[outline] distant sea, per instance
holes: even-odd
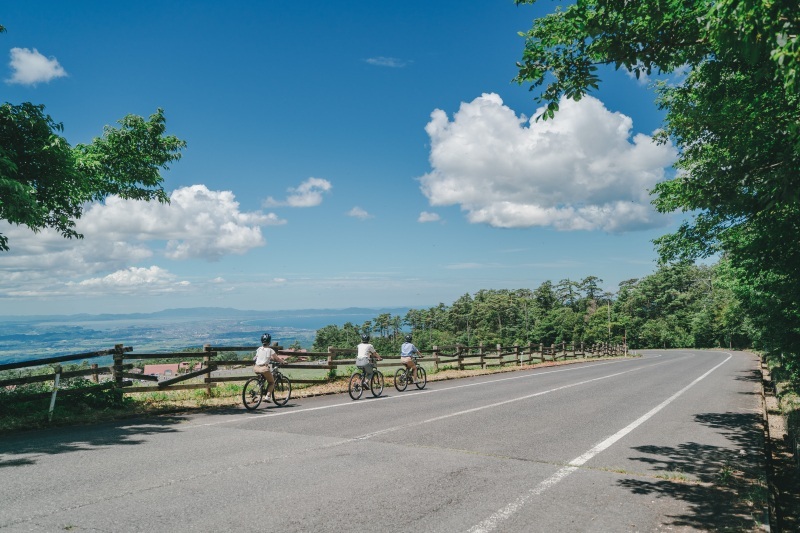
[[[287,347],[297,341],[307,350],[312,347],[317,330],[328,325],[343,326],[347,321],[359,326],[383,313],[404,316],[410,308],[378,308],[316,309],[277,311],[248,311],[226,308],[188,308],[184,309],[171,309],[154,313],[116,314],[90,315],[0,316],[0,364],[112,349],[117,344],[131,346],[134,353],[167,353],[201,348],[206,344],[221,346],[254,346],[259,344],[261,333],[269,332],[274,340]]]

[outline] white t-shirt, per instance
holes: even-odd
[[[357,351],[356,366],[363,366],[369,363],[369,357],[373,354],[378,355],[372,344],[368,343],[360,343],[357,347]]]
[[[268,362],[276,353],[272,348],[262,346],[257,349],[256,354],[254,359],[256,366],[267,366]]]

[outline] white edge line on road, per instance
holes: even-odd
[[[728,356],[726,359],[709,370],[641,417],[616,433],[600,442],[583,454],[572,460],[568,464],[521,496],[480,523],[468,530],[471,533],[487,533],[497,528],[501,522],[509,518],[525,505],[529,499],[542,493],[562,480],[598,454],[612,445],[642,424],[728,361],[733,356],[725,351]]]

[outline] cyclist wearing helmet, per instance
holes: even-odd
[[[261,337],[262,346],[257,349],[254,359],[255,363],[254,368],[254,372],[263,376],[268,381],[267,397],[267,401],[270,400],[274,387],[274,379],[268,363],[272,360],[282,363],[286,359],[278,355],[270,346],[271,336],[269,333],[264,333]]]
[[[365,375],[363,386],[368,387],[372,377],[374,369],[373,356],[377,361],[382,359],[370,342],[370,337],[367,333],[361,335],[362,342],[357,347],[357,352],[356,365]]]
[[[401,347],[401,362],[408,368],[412,369],[412,374],[414,383],[417,383],[417,371],[416,358],[422,355],[418,348],[412,343],[412,335],[408,333],[405,337],[405,341]]]

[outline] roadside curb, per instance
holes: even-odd
[[[760,365],[761,377],[761,393],[763,422],[764,448],[766,471],[766,480],[768,488],[768,511],[769,523],[764,526],[766,531],[781,532],[781,521],[777,503],[780,497],[780,492],[775,482],[775,469],[772,440],[781,431],[777,425],[774,430],[770,426],[776,422],[776,418],[780,418],[778,401],[775,395],[775,389],[766,363],[762,361]]]
[[[783,395],[779,389],[780,384],[775,381],[765,359],[761,363],[765,445],[768,492],[770,508],[770,520],[773,532],[798,531],[800,523],[800,472],[798,468],[794,438],[790,433],[790,419],[786,416],[787,408],[792,416],[797,405],[787,404]]]

